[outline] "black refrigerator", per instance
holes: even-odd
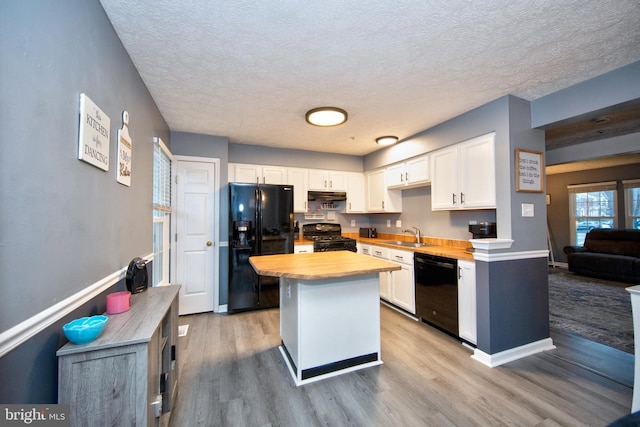
[[[230,202],[229,221],[229,268],[228,313],[274,307],[279,307],[279,277],[258,276],[249,263],[249,256],[293,253],[294,244],[293,197],[293,185],[251,184],[229,183]]]

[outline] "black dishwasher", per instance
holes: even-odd
[[[415,253],[414,259],[415,281],[416,315],[424,322],[432,325],[456,337],[459,337],[458,320],[458,287],[457,260],[453,259],[419,253]]]

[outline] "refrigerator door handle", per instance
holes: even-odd
[[[254,233],[254,241],[256,242],[255,247],[255,251],[254,255],[260,255],[262,252],[262,239],[257,238],[260,234],[258,230],[262,230],[262,216],[261,195],[261,191],[259,185],[255,190],[255,207],[256,205],[255,214],[255,226],[253,231]]]

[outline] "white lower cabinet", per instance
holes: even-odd
[[[409,251],[398,250],[372,245],[361,245],[363,254],[368,255],[398,263],[402,269],[398,271],[380,273],[380,298],[412,314],[415,314],[415,291],[413,261],[413,253]]]
[[[371,245],[359,243],[357,243],[357,250],[359,254],[367,255],[371,256],[372,254],[372,252]]]
[[[475,263],[470,261],[458,260],[458,289],[459,337],[473,344],[477,344],[477,322],[476,299],[476,278]]]
[[[384,272],[380,274],[380,297],[386,301],[391,302],[391,294],[390,289],[392,277],[391,276],[392,272]],[[380,247],[371,245],[371,255],[375,257],[387,260],[389,259],[389,249],[384,247]]]
[[[314,252],[312,244],[301,244],[303,245],[298,244],[294,246],[294,253],[310,253]]]
[[[391,277],[391,303],[415,315],[415,294],[414,273],[413,252],[393,249],[390,252],[390,256],[389,260],[401,264],[402,270],[392,272]]]

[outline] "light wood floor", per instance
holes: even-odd
[[[299,387],[295,387],[279,351],[279,315],[276,309],[230,315],[209,313],[181,317],[180,324],[190,324],[187,336],[179,338],[180,362],[179,394],[171,418],[172,426],[460,426],[604,426],[630,412],[632,391],[630,387],[569,362],[572,344],[549,352],[532,356],[494,368],[489,368],[470,358],[471,351],[452,338],[381,305],[382,365],[346,374]]]

